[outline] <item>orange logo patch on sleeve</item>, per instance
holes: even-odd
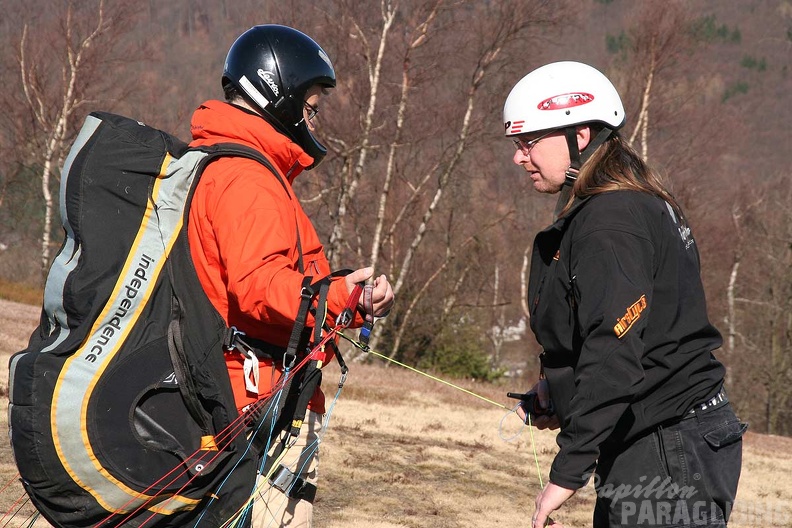
[[[618,319],[617,323],[614,327],[614,331],[618,339],[623,337],[630,329],[640,317],[647,304],[645,295],[643,295],[633,304],[627,308],[625,315]]]

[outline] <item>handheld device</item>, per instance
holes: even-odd
[[[554,408],[551,400],[547,408],[542,407],[540,404],[537,393],[533,391],[523,393],[508,392],[507,397],[520,400],[523,409],[534,417],[545,416],[551,416],[555,414]]]

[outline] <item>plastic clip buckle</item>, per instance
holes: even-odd
[[[241,336],[245,336],[247,334],[242,331],[237,329],[237,327],[233,326],[230,329],[230,336],[227,343],[223,344],[226,351],[232,351],[237,348],[240,343],[237,339]]]

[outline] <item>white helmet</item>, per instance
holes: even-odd
[[[512,89],[504,105],[503,118],[506,137],[543,130],[563,128],[589,122],[600,122],[615,130],[619,129],[625,122],[625,113],[619,94],[609,79],[596,69],[586,64],[570,61],[563,61],[545,65],[531,72],[521,79]]]

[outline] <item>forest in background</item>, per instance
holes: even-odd
[[[339,85],[321,107],[319,134],[331,150],[323,164],[294,183],[336,268],[373,264],[392,281],[399,301],[390,316],[379,324],[371,346],[393,358],[447,374],[482,379],[510,374],[528,386],[537,370],[539,349],[527,327],[526,263],[535,233],[550,222],[554,198],[537,195],[510,160],[514,149],[503,137],[501,115],[506,94],[522,75],[548,61],[568,59],[586,61],[609,75],[623,95],[628,117],[623,133],[664,175],[686,211],[699,247],[711,318],[724,335],[724,346],[715,354],[729,366],[728,390],[738,410],[757,432],[792,435],[792,189],[783,159],[792,149],[788,126],[792,112],[792,3],[788,0],[725,0],[449,1],[445,0],[285,2],[202,0],[132,2],[128,0],[6,0],[0,24],[0,74],[6,88],[0,94],[0,283],[38,287],[62,240],[58,209],[59,169],[87,112],[100,109],[125,114],[188,139],[190,114],[204,99],[219,98],[223,58],[234,37],[255,23],[282,23],[314,36],[334,61]]]

